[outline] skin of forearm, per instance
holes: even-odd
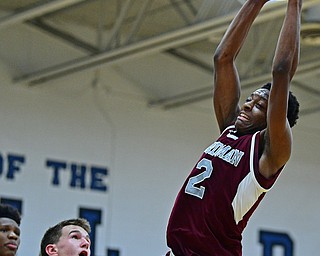
[[[259,13],[263,6],[267,1],[265,0],[247,0],[229,27],[217,48],[216,54],[221,58],[236,58],[237,55],[242,46],[250,28],[251,28],[252,24]]]
[[[284,23],[282,28],[280,34],[273,63],[273,70],[275,71],[279,70],[290,74],[290,80],[295,72],[297,65],[299,61],[300,41],[300,27],[301,23],[300,19],[301,11],[301,0],[289,0],[287,13],[285,17]]]

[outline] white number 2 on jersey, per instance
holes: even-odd
[[[201,199],[203,198],[205,190],[205,187],[203,186],[197,187],[195,186],[211,176],[213,169],[212,162],[209,160],[204,158],[197,164],[196,168],[200,170],[201,168],[205,168],[205,170],[199,174],[193,177],[190,177],[185,189],[185,193],[195,196]]]

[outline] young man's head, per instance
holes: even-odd
[[[75,219],[71,219],[62,221],[47,230],[44,235],[41,241],[40,250],[40,256],[90,256],[90,240],[89,235],[91,231],[90,225],[87,220],[80,218]]]
[[[267,125],[267,116],[268,100],[271,87],[271,83],[267,83],[260,88],[253,92],[243,105],[235,123],[237,130],[240,134],[248,134],[253,133],[257,131],[265,129]],[[299,104],[295,96],[289,91],[288,108],[287,113],[287,117],[290,127],[293,127],[296,123],[298,118],[299,108]]]
[[[20,214],[17,209],[9,205],[1,204],[0,205],[0,256],[12,256],[16,255],[16,253],[20,244],[20,230],[19,225],[20,227],[21,218]]]

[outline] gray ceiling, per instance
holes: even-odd
[[[149,105],[162,107],[168,109],[201,102],[211,98],[212,76],[212,54],[223,33],[241,5],[238,0],[59,0],[43,1],[27,0],[0,0],[0,57],[10,68],[13,80],[17,83],[26,83],[32,85],[45,84],[46,81],[65,76],[75,75],[80,71],[99,68],[112,67],[134,84],[138,85],[145,95],[145,99]],[[270,68],[276,41],[282,22],[286,5],[285,1],[267,4],[257,19],[239,56],[237,61],[243,89],[249,91],[270,79]],[[304,0],[303,7],[301,55],[300,66],[292,84],[292,89],[301,102],[301,115],[315,114],[317,118],[320,110],[320,90],[318,83],[320,72],[320,0]]]

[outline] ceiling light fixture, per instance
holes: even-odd
[[[269,0],[268,3],[273,2],[282,2],[287,0]],[[248,0],[238,0],[238,3],[239,1],[242,5],[243,4]]]

